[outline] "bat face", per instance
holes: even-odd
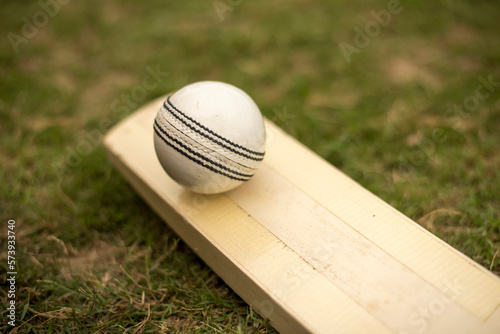
[[[151,129],[159,110],[168,98],[164,97],[145,106],[115,128],[106,136],[105,143],[112,161],[151,206],[188,245],[236,292],[279,331],[285,333],[496,333],[500,332],[500,279],[439,239],[374,195],[265,119],[266,131],[269,137],[265,158],[256,174],[242,186],[219,195],[204,195],[187,190],[167,175],[158,160],[151,138]],[[183,107],[171,99],[172,105],[182,111]],[[173,149],[164,154],[179,154]]]

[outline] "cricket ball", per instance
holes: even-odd
[[[228,191],[249,180],[256,172],[265,155],[265,129],[262,115],[257,105],[244,91],[227,83],[211,81],[202,81],[185,86],[167,98],[159,110],[154,122],[154,145],[160,163],[169,176],[178,183],[194,192],[206,194],[214,194]]]

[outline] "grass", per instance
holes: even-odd
[[[274,333],[274,329],[227,287],[146,205],[107,160],[100,138],[104,132],[135,109],[131,106],[112,104],[123,94],[131,94],[148,73],[147,67],[170,73],[157,86],[137,98],[137,105],[196,81],[209,79],[230,82],[248,92],[269,118],[368,189],[494,273],[500,275],[500,150],[500,95],[498,86],[476,105],[460,112],[449,112],[454,104],[470,103],[483,77],[500,81],[499,7],[488,1],[401,1],[402,10],[348,61],[339,46],[344,43],[354,45],[355,31],[374,19],[371,12],[387,8],[387,2],[343,1],[251,1],[233,2],[232,11],[224,12],[222,21],[211,3],[112,0],[104,2],[68,2],[15,52],[6,35],[11,32],[21,35],[25,17],[30,23],[41,8],[37,1],[2,3],[0,51],[0,209],[6,232],[8,219],[16,219],[17,301],[17,326],[12,332],[24,333],[83,332],[113,333],[192,332]],[[7,285],[2,277],[1,306],[7,303]],[[1,251],[0,264],[6,270],[7,252]],[[0,248],[7,249],[6,238],[2,238]],[[3,320],[0,332],[10,328]],[[72,152],[85,152],[76,158]]]

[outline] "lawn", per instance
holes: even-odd
[[[191,2],[137,1],[125,0],[91,1],[44,0],[1,2],[0,27],[0,211],[2,235],[0,249],[2,322],[0,332],[35,333],[73,332],[78,333],[275,333],[268,320],[257,315],[159,219],[108,161],[102,142],[103,134],[143,103],[193,82],[203,80],[220,80],[244,89],[258,104],[264,115],[382,199],[494,273],[500,276],[500,20],[500,8],[494,1],[302,1],[266,1],[222,0]],[[15,220],[16,246],[16,327],[8,326],[7,238],[8,220]],[[142,89],[147,76],[155,78],[155,84]]]

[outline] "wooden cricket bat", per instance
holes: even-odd
[[[193,193],[176,184],[163,170],[156,156],[153,144],[153,120],[166,97],[162,97],[146,105],[112,129],[105,137],[105,144],[112,162],[147,202],[184,241],[240,296],[281,333],[500,333],[500,279],[420,226],[368,191],[270,122],[266,120],[267,152],[262,166],[251,180],[229,192],[217,195],[202,195]]]

